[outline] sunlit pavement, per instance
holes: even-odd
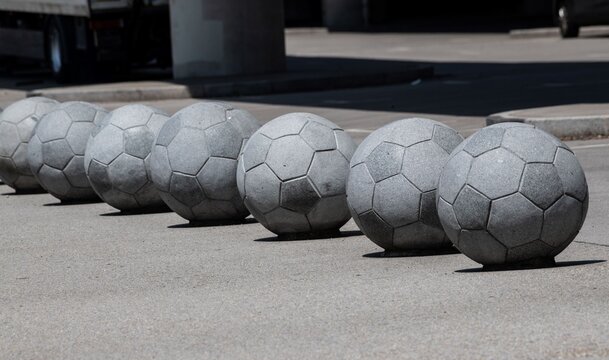
[[[609,263],[609,226],[605,218],[609,212],[609,140],[568,141],[582,163],[590,186],[590,206],[586,222],[575,242],[558,257],[556,268],[482,273],[479,265],[459,254],[417,257],[376,258],[379,248],[358,233],[353,221],[343,228],[347,236],[337,239],[279,242],[259,224],[191,228],[174,213],[122,216],[106,204],[61,205],[49,195],[12,195],[9,187],[0,186],[0,213],[0,353],[3,358],[314,358],[549,358],[609,358]],[[263,122],[290,111],[311,111],[338,122],[359,141],[375,128],[403,116],[418,115],[441,120],[467,135],[484,125],[484,116],[510,106],[530,107],[570,102],[609,102],[603,75],[609,73],[606,39],[583,39],[565,42],[555,39],[511,40],[504,35],[381,35],[366,35],[380,45],[398,42],[422,58],[435,51],[440,58],[451,54],[441,47],[453,43],[463,53],[478,48],[480,54],[500,63],[499,47],[504,46],[505,61],[518,62],[513,52],[522,51],[526,61],[595,62],[595,76],[586,64],[571,67],[575,74],[541,67],[516,71],[469,67],[458,73],[458,65],[446,65],[439,73],[455,68],[453,78],[389,87],[228,99],[252,112]],[[151,103],[172,113],[195,100],[170,100]],[[569,82],[577,91],[565,86],[548,87],[551,94],[545,94],[534,85],[547,80]],[[318,51],[348,51],[350,41],[359,43],[355,35],[345,35],[342,48],[335,44]],[[361,52],[378,50],[372,45]],[[105,104],[111,108],[122,104]]]

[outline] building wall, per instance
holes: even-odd
[[[483,0],[427,0],[423,1],[407,0],[284,0],[287,26],[320,26],[323,22],[342,25],[364,21],[370,24],[381,24],[389,22],[432,16],[452,16],[457,15],[519,17],[533,16],[550,17],[552,10],[552,0],[513,0],[505,1]],[[362,9],[367,6],[366,16],[362,16]]]

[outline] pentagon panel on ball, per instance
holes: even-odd
[[[349,169],[349,162],[355,149],[355,144],[349,135],[335,124],[324,118],[309,113],[292,113],[277,118],[262,126],[249,140],[240,156],[237,171],[237,185],[247,208],[258,221],[271,231],[281,236],[296,238],[306,238],[330,236],[337,233],[350,217],[346,199],[345,187]]]
[[[98,199],[85,174],[84,159],[86,144],[92,130],[107,114],[106,110],[98,106],[84,102],[68,102],[60,105],[54,110],[43,116],[39,121],[28,146],[28,160],[32,172],[44,189],[57,198],[64,202],[93,200]]]
[[[245,207],[239,193],[236,182],[236,173],[238,157],[248,138],[260,127],[258,122],[250,113],[235,108],[228,104],[219,102],[200,102],[184,108],[171,117],[161,129],[152,152],[150,165],[152,179],[166,204],[179,215],[192,222],[230,222],[243,220],[249,213]]]
[[[95,192],[108,204],[122,211],[129,211],[162,208],[164,204],[151,179],[149,172],[150,153],[161,128],[169,117],[163,111],[144,105],[127,105],[113,111],[107,115],[100,125],[94,129],[87,145],[85,153],[85,168],[86,174]]]
[[[57,101],[41,97],[33,97],[24,99],[14,103],[5,109],[0,115],[0,177],[6,184],[10,186],[18,192],[28,192],[42,190],[41,185],[37,182],[30,169],[27,158],[27,149],[29,141],[33,134],[35,126],[42,116],[52,110],[59,104]]]
[[[585,219],[588,203],[588,189],[584,172],[572,151],[557,138],[530,125],[519,123],[501,123],[484,128],[468,138],[454,150],[440,177],[438,188],[437,204],[439,217],[447,234],[458,249],[472,259],[486,266],[542,266],[554,264],[554,257],[567,247],[578,233]]]
[[[375,243],[385,249],[388,254],[398,255],[403,252],[424,251],[446,248],[450,249],[452,245],[444,232],[437,216],[435,203],[437,179],[451,152],[463,139],[455,130],[441,123],[432,120],[420,118],[409,118],[391,123],[371,133],[360,145],[351,159],[349,179],[347,185],[347,197],[352,216],[364,234]]]

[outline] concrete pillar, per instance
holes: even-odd
[[[331,31],[345,31],[360,30],[364,29],[367,25],[368,6],[367,5],[369,0],[323,0],[324,24]]]
[[[285,71],[285,50],[283,4],[283,0],[170,0],[172,50],[174,78],[179,79],[194,77],[240,75],[278,72]]]

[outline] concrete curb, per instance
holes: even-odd
[[[508,33],[510,37],[516,39],[538,38],[551,37],[560,37],[560,33],[557,27],[550,28],[543,28],[521,29],[512,30]],[[586,27],[581,29],[580,36],[592,36],[609,35],[609,26],[595,26],[593,27]]]
[[[106,102],[131,102],[191,98],[207,98],[295,92],[317,91],[337,89],[397,84],[434,76],[434,68],[430,66],[413,66],[403,70],[376,71],[367,71],[356,73],[295,73],[277,74],[265,76],[224,79],[211,79],[189,84],[182,84],[166,82],[140,82],[54,88],[34,90],[27,93],[27,97],[42,96],[54,99],[63,102],[76,100],[101,103]]]
[[[572,116],[558,117],[528,117],[516,114],[519,111],[514,111],[490,115],[486,121],[486,125],[491,125],[504,122],[519,122],[531,124],[560,138],[567,139],[582,139],[594,137],[602,137],[609,136],[609,114],[605,115]]]

